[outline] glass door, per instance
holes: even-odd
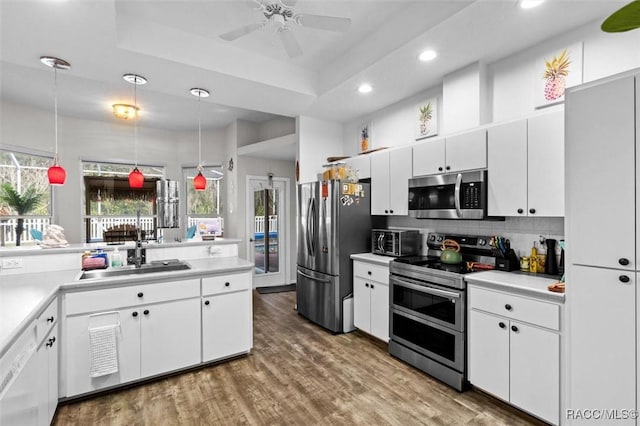
[[[247,210],[248,214],[249,248],[248,252],[250,260],[254,263],[254,281],[255,287],[259,287],[285,284],[285,256],[284,249],[287,236],[285,221],[285,182],[271,178],[265,178],[251,177],[249,181]]]

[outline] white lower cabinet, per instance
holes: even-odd
[[[71,293],[66,295],[67,308],[65,349],[66,383],[66,396],[73,396],[198,364],[201,360],[200,343],[201,322],[199,301],[200,291],[200,279],[189,280]],[[116,339],[118,372],[93,378],[90,374],[92,362],[89,328],[116,324]],[[83,309],[81,303],[87,299],[106,304],[110,301],[111,307],[103,306],[104,310],[75,314]],[[138,304],[121,308],[122,300],[155,301],[150,304]],[[181,300],[174,300],[176,294],[181,294],[186,298]]]
[[[203,362],[212,361],[247,352],[252,348],[252,316],[251,273],[242,274],[226,275],[215,277],[203,278],[202,319],[202,344]]]
[[[353,295],[354,299],[354,325],[363,331],[373,336],[386,342],[389,340],[389,292],[388,267],[368,263],[354,260],[354,276],[353,285],[354,291]]]
[[[559,323],[560,307],[555,304],[477,287],[469,284],[468,378],[471,384],[552,424],[559,425],[560,417],[560,336]],[[540,322],[551,328],[544,327],[538,324],[535,312],[540,312]],[[494,299],[500,301],[493,306],[489,301]],[[526,318],[528,323],[521,319]]]
[[[38,424],[43,425],[50,425],[57,407],[58,397],[58,352],[59,343],[57,329],[55,329],[47,336],[38,350],[36,354],[39,373],[38,376]]]

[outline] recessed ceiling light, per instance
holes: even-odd
[[[524,9],[529,9],[534,8],[538,6],[544,2],[544,0],[521,0],[520,3],[520,7]]]
[[[433,50],[426,50],[419,54],[419,60],[424,62],[432,60],[436,58],[437,57],[437,53]]]
[[[369,93],[372,91],[372,87],[371,85],[367,83],[362,83],[358,88],[358,92],[363,93]]]
[[[145,77],[135,74],[123,74],[123,79],[129,83],[137,85],[143,85],[147,83],[147,79]]]

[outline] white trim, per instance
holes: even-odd
[[[44,157],[48,158],[53,159],[55,152],[38,150],[15,145],[5,144],[0,145],[0,150],[5,151],[10,151],[23,154],[38,156]]]

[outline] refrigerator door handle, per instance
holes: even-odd
[[[310,226],[310,220],[312,216],[311,213],[311,207],[313,199],[309,199],[307,207],[306,229],[305,236],[305,240],[307,248],[307,253],[310,257],[311,253],[310,236],[311,231]]]
[[[314,281],[325,283],[329,283],[332,281],[329,279],[323,279],[314,277],[310,275],[304,273],[298,270],[297,273],[302,276],[306,278],[310,279]]]
[[[309,229],[310,231],[308,236],[309,238],[310,255],[315,257],[315,249],[316,235],[315,222],[314,220],[316,216],[316,212],[315,199],[312,199],[311,202],[310,211],[311,213],[309,217],[311,223]]]

